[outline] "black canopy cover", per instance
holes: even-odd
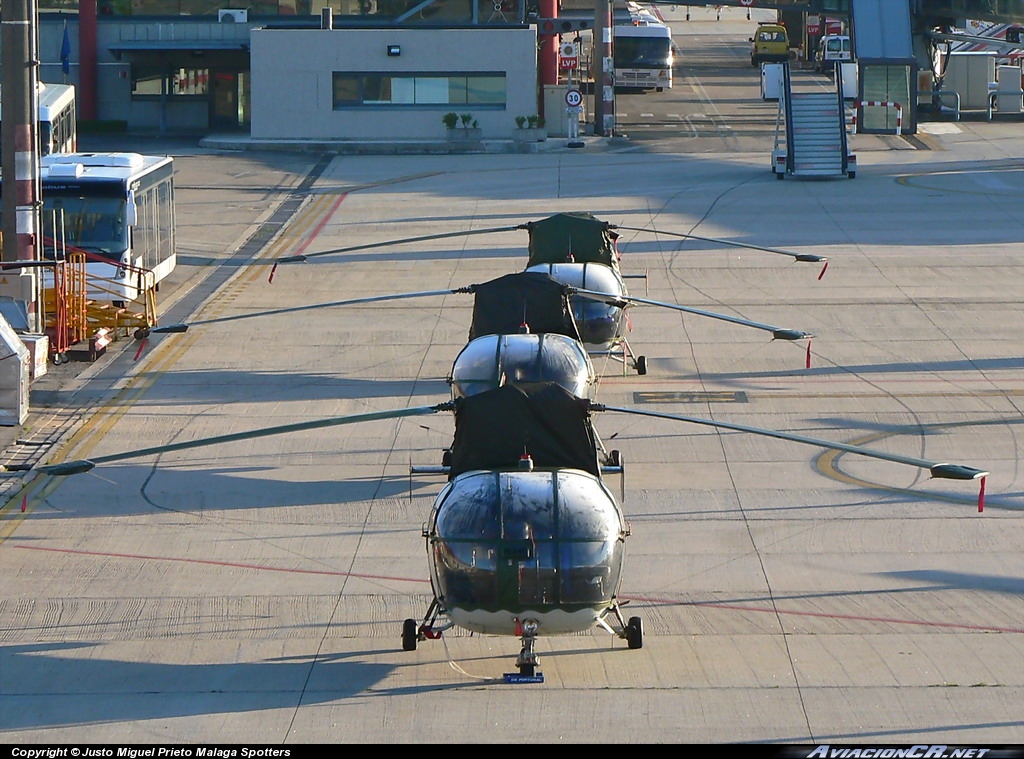
[[[473,285],[472,290],[475,296],[472,322],[469,339],[491,334],[517,334],[522,324],[526,323],[531,333],[556,333],[580,340],[579,332],[572,314],[567,288],[544,272],[521,272],[504,276],[486,283]]]
[[[460,398],[455,405],[455,431],[449,476],[453,478],[465,471],[515,468],[524,452],[531,456],[535,467],[571,468],[579,469],[600,477],[596,440],[591,421],[588,400],[576,397],[554,383],[526,383],[505,385],[476,395]]]
[[[617,268],[618,260],[614,242],[620,236],[611,229],[609,222],[601,221],[588,212],[561,213],[536,222],[529,222],[525,225],[529,234],[529,265],[575,262],[580,263],[599,263]]]

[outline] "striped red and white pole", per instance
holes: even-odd
[[[857,119],[857,114],[861,107],[884,107],[893,108],[897,111],[896,134],[900,135],[902,131],[903,108],[901,104],[891,101],[857,101],[854,105],[853,131],[856,133]]]
[[[37,153],[34,149],[35,133],[32,125],[14,125],[15,160],[14,185],[16,206],[15,210],[17,243],[17,258],[21,260],[36,260],[38,202],[37,189],[39,185]]]

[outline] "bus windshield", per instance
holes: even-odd
[[[125,222],[126,203],[124,199],[104,197],[74,197],[52,195],[44,198],[43,215],[44,234],[51,239],[59,241],[63,238],[67,244],[113,260],[119,260],[128,248],[128,234]],[[46,257],[52,259],[54,255],[53,245],[46,245]]]
[[[671,55],[671,40],[666,37],[638,37],[616,36],[614,42],[614,59],[616,68],[645,67],[665,67],[670,65]]]

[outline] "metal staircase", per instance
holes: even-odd
[[[837,92],[822,91],[794,92],[789,65],[784,63],[774,149],[772,155],[772,169],[778,179],[782,181],[787,175],[798,177],[821,177],[844,176],[854,179],[856,172],[856,157],[848,150],[845,106],[843,99],[841,77],[836,76]]]

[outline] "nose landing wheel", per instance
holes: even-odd
[[[536,676],[536,669],[538,665],[538,659],[534,649],[535,637],[523,636],[523,647],[519,655],[516,660],[516,665],[519,670],[519,674],[523,677],[532,678]]]
[[[516,666],[519,670],[518,674],[512,673],[505,673],[505,681],[509,683],[520,682],[544,682],[543,674],[538,671],[538,658],[535,651],[535,645],[539,626],[536,620],[530,619],[521,621],[516,620],[517,630],[521,636],[522,648],[516,660]]]

